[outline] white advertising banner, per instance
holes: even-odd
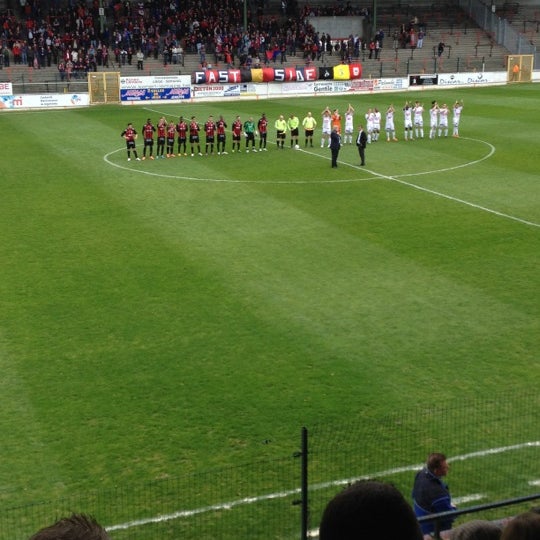
[[[407,88],[409,83],[407,78],[401,78],[397,78],[381,79],[374,79],[373,84],[374,90],[385,91],[402,90]]]
[[[181,87],[191,86],[191,75],[173,75],[171,76],[138,76],[120,77],[120,89],[155,89]]]
[[[472,73],[459,73],[439,74],[438,86],[465,86],[484,85],[501,83],[505,83],[507,78],[506,72],[484,72]]]
[[[37,108],[41,109],[48,108],[65,108],[89,106],[89,94],[85,93],[80,94],[28,94],[5,96],[0,96],[0,109],[12,110],[16,109]]]
[[[0,82],[0,96],[9,96],[13,95],[12,84],[11,82]]]
[[[314,91],[314,82],[291,82],[289,83],[282,83],[281,85],[283,94],[312,94]]]
[[[219,97],[225,97],[225,85],[206,85],[200,86],[194,85],[192,89],[194,98]]]

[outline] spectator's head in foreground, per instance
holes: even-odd
[[[453,529],[450,535],[450,540],[500,540],[502,531],[502,527],[499,525],[493,522],[485,520],[473,520],[463,524]]]
[[[328,503],[322,517],[319,532],[320,540],[356,540],[363,539],[392,540],[422,540],[422,536],[417,519],[411,507],[400,492],[390,484],[370,480],[357,482],[338,494]]]
[[[501,538],[501,540],[536,540],[540,539],[540,514],[533,511],[528,511],[517,516],[508,522],[504,528]]]
[[[93,517],[82,514],[73,514],[69,517],[62,518],[55,523],[42,529],[34,534],[29,540],[111,540],[103,527],[99,525]]]

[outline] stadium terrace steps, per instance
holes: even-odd
[[[404,15],[382,15],[379,20],[385,23],[380,26],[385,32],[384,45],[379,59],[369,59],[368,51],[361,51],[358,60],[363,64],[363,78],[397,77],[409,74],[497,71],[505,69],[508,52],[505,48],[492,42],[489,35],[469,21],[450,13],[444,17],[440,14],[423,13],[420,20],[426,21],[426,35],[422,49],[399,48],[394,50],[392,35],[399,27],[400,21],[405,20]],[[16,92],[20,93],[36,91],[49,92],[71,91],[66,81],[62,82],[56,66],[40,69],[35,69],[12,63],[10,67],[0,70],[0,82],[10,81],[17,85]],[[118,71],[124,76],[159,75],[191,75],[201,68],[198,55],[187,53],[184,59],[184,64],[164,64],[162,58],[146,58],[142,71],[137,69],[136,60],[130,65],[119,65],[113,62],[106,68],[98,67],[98,71]],[[284,66],[288,67],[305,66],[307,62],[300,51],[296,56],[288,56],[285,63],[271,62],[270,66]],[[340,57],[335,53],[310,64],[317,66],[331,66],[340,63]],[[440,41],[445,42],[446,48],[440,59],[437,55],[437,47]],[[86,79],[86,74],[71,78],[73,83],[83,84]],[[225,63],[212,64],[215,68],[226,69]]]

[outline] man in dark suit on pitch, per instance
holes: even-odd
[[[359,131],[357,136],[356,143],[361,161],[361,166],[365,166],[365,150],[367,143],[367,136],[364,130],[363,131],[363,126],[359,125]]]
[[[337,129],[338,128],[334,128],[331,133],[330,140],[330,147],[332,159],[332,165],[331,163],[332,168],[337,168],[337,162],[339,151],[341,147],[341,137]]]

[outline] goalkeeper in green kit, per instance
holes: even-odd
[[[251,148],[253,152],[257,152],[257,149],[255,147],[255,133],[256,127],[252,117],[248,117],[250,118],[245,122],[243,126],[244,132],[246,139],[246,151],[248,154],[250,145],[251,143]]]

